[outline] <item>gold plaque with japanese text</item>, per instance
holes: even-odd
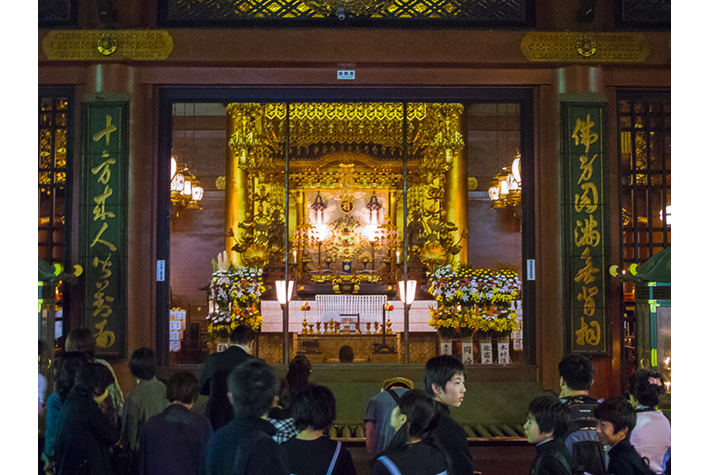
[[[54,30],[49,32],[42,43],[42,50],[49,60],[77,61],[126,60],[151,61],[167,59],[173,49],[173,39],[166,30]]]
[[[600,63],[644,62],[650,54],[650,48],[648,42],[642,33],[627,32],[613,33],[585,32],[532,32],[525,35],[521,43],[521,50],[523,54],[529,61],[538,62],[591,62]]]

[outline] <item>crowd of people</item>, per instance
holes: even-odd
[[[336,397],[328,387],[310,382],[311,364],[305,356],[297,355],[289,364],[286,376],[281,379],[270,365],[252,354],[256,335],[249,327],[241,326],[232,331],[228,350],[208,355],[200,379],[186,371],[175,371],[164,383],[156,378],[156,355],[150,348],[139,348],[132,353],[128,367],[136,380],[136,387],[124,397],[109,363],[96,358],[93,335],[85,328],[70,332],[56,370],[56,389],[44,400],[40,393],[40,410],[46,414],[40,473],[63,475],[195,474],[204,475],[238,474],[289,475],[357,475],[356,467],[348,448],[340,441],[329,438],[329,429],[336,419]],[[588,357],[572,354],[559,361],[560,395],[543,395],[530,401],[524,431],[529,443],[536,445],[537,457],[531,461],[531,475],[638,475],[670,473],[670,422],[656,407],[665,388],[662,375],[641,368],[631,377],[629,398],[615,397],[599,401],[588,394],[594,380],[594,368]],[[370,470],[371,475],[470,475],[478,473],[464,428],[451,417],[450,409],[461,406],[466,393],[466,368],[460,360],[447,354],[431,358],[424,367],[424,390],[415,389],[412,381],[397,375],[384,381],[381,392],[369,400],[364,415],[367,452],[371,455]],[[192,409],[200,393],[209,398],[203,413]]]

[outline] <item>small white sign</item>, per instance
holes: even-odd
[[[165,280],[165,260],[159,259],[161,260],[157,260],[157,273],[156,278],[157,282],[164,282]]]
[[[530,281],[534,281],[535,279],[535,260],[533,259],[528,259],[527,262],[527,280]]]
[[[338,70],[337,73],[337,79],[340,80],[354,80],[355,78],[355,70]]]

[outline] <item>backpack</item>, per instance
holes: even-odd
[[[576,475],[588,474],[593,475],[604,475],[606,471],[606,457],[603,446],[599,441],[596,432],[596,419],[594,415],[594,409],[599,404],[597,400],[588,396],[576,396],[563,399],[564,404],[568,406],[572,414],[569,428],[563,439],[573,461],[572,473]]]

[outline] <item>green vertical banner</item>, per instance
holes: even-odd
[[[609,350],[606,293],[606,278],[607,228],[606,177],[607,143],[606,104],[563,102],[561,113],[562,124],[563,216],[565,295],[564,313],[565,317],[565,346],[572,352],[591,354],[608,354]]]
[[[97,356],[112,358],[126,358],[126,262],[127,253],[126,236],[127,220],[126,216],[127,202],[127,102],[115,103],[85,103],[82,108],[82,129],[84,133],[82,153],[82,196],[80,209],[81,221],[81,242],[80,246],[85,273],[84,283],[86,326],[95,333]]]

